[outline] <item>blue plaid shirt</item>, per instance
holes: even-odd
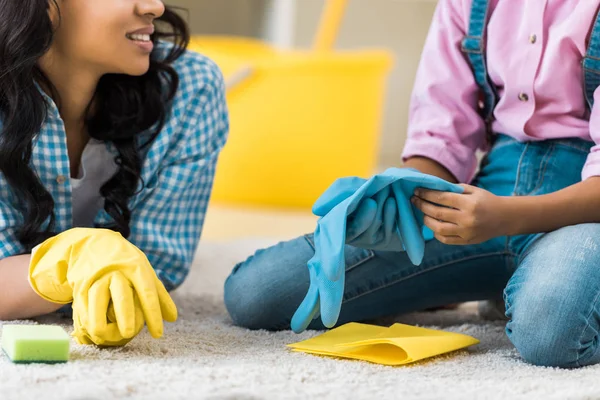
[[[172,290],[181,284],[188,274],[200,237],[212,186],[218,156],[227,139],[229,124],[223,77],[218,67],[212,61],[201,55],[188,51],[172,65],[180,76],[180,85],[166,124],[154,142],[143,153],[142,179],[145,184],[143,190],[130,199],[129,206],[132,212],[130,241],[144,252],[168,290]],[[72,189],[69,178],[70,168],[64,124],[54,103],[48,98],[50,105],[47,118],[33,144],[32,166],[55,201],[56,228],[60,233],[73,227]],[[16,230],[24,221],[16,206],[18,201],[4,177],[0,175],[0,259],[25,253],[25,249],[15,236]],[[95,223],[102,225],[112,222],[112,218],[102,209],[96,217]],[[166,53],[169,45],[163,43],[158,50]],[[106,143],[110,151],[115,151],[111,144]]]

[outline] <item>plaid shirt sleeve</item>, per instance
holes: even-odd
[[[192,52],[179,68],[180,82],[179,92],[172,108],[170,119],[148,153],[142,175],[145,182],[144,189],[133,199],[130,241],[144,251],[167,290],[172,290],[179,286],[187,276],[199,242],[212,187],[218,156],[227,139],[229,124],[225,95],[225,86],[221,72],[213,62]],[[161,165],[156,165],[159,159]]]
[[[21,212],[16,209],[13,204],[14,196],[10,188],[8,183],[2,174],[0,174],[0,259],[18,255],[25,253],[25,249],[16,236],[17,229],[23,222],[23,218]],[[3,122],[0,118],[0,132],[2,132],[3,126]]]
[[[21,224],[23,219],[20,212],[10,205],[5,201],[0,201],[0,259],[18,255],[25,253],[25,248],[17,238],[16,235],[17,227]],[[2,179],[2,185],[7,185],[6,181]],[[1,196],[5,199],[6,199],[6,196]],[[3,188],[2,192],[6,192]]]

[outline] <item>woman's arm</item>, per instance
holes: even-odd
[[[28,279],[28,274],[30,255],[20,255],[6,258],[0,261],[0,320],[8,320],[25,319],[47,314],[56,311],[62,307],[63,305],[48,302],[37,295],[30,286]]]
[[[47,314],[57,310],[62,306],[45,301],[35,293],[29,284],[28,275],[30,256],[27,251],[17,237],[17,231],[22,219],[16,207],[10,204],[7,199],[0,198],[0,320],[10,320],[30,318]],[[0,185],[7,185],[5,179],[0,179]],[[5,188],[0,187],[0,192],[5,192]]]

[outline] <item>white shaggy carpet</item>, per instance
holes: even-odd
[[[180,321],[166,328],[166,337],[162,340],[152,340],[145,332],[124,349],[100,350],[94,347],[72,346],[72,361],[63,365],[12,365],[4,356],[0,356],[0,399],[89,400],[94,399],[306,399],[319,398],[366,399],[600,399],[600,366],[571,371],[538,368],[524,364],[503,334],[503,325],[480,322],[472,309],[405,316],[398,320],[405,323],[438,327],[471,335],[481,339],[481,344],[468,350],[408,367],[384,367],[361,362],[330,359],[289,352],[285,345],[315,334],[310,332],[297,337],[292,333],[249,332],[232,326],[222,303],[222,283],[234,264],[259,247],[272,243],[264,240],[247,240],[242,241],[202,244],[193,270],[187,282],[174,296],[180,308]],[[61,323],[54,316],[36,322]]]

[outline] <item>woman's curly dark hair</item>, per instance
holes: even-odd
[[[48,105],[35,83],[51,90],[55,99],[55,91],[51,83],[38,66],[38,61],[49,49],[53,41],[54,29],[49,13],[50,7],[59,7],[54,0],[0,0],[0,123],[0,171],[19,200],[24,222],[18,229],[17,237],[28,251],[55,233],[54,201],[30,165],[32,154],[32,143],[45,121]],[[116,159],[119,170],[100,190],[105,200],[105,209],[115,222],[109,227],[129,237],[131,213],[128,207],[128,199],[135,194],[141,181],[142,160],[138,137],[142,133],[148,134],[147,146],[156,137],[164,125],[170,105],[179,85],[179,76],[170,65],[183,54],[190,40],[187,24],[172,8],[167,7],[163,16],[157,19],[156,33],[151,37],[154,42],[165,39],[175,43],[166,58],[151,55],[150,71],[139,77],[115,74],[104,75],[100,80],[94,98],[94,111],[86,116],[88,132],[92,138],[113,143],[118,152]]]

